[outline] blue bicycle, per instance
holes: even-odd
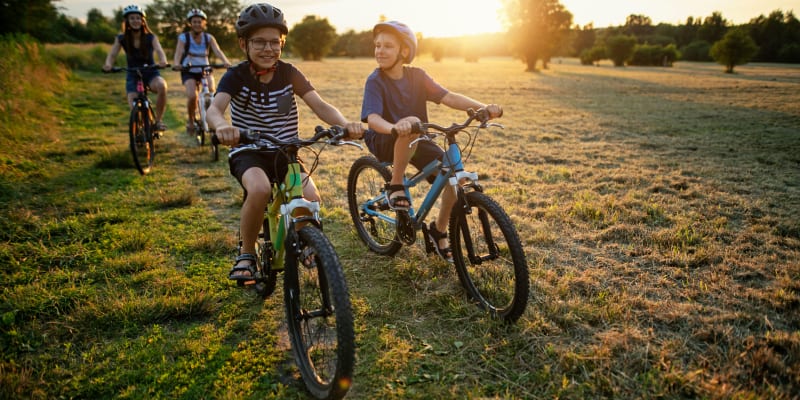
[[[490,122],[485,108],[477,111],[469,110],[466,122],[445,127],[431,123],[422,123],[415,126],[415,133],[426,133],[412,143],[422,140],[431,140],[443,134],[448,146],[443,159],[432,162],[410,178],[403,178],[406,194],[412,205],[408,212],[395,212],[390,208],[385,187],[391,179],[390,164],[381,162],[372,156],[364,156],[355,161],[349,172],[347,192],[350,213],[358,235],[371,251],[383,255],[394,256],[404,244],[411,245],[415,243],[418,230],[424,233],[426,253],[434,253],[436,244],[431,241],[425,219],[447,185],[454,187],[458,197],[448,224],[454,264],[460,281],[470,299],[493,316],[514,323],[525,311],[529,294],[529,275],[525,254],[517,232],[505,210],[484,192],[478,181],[478,174],[465,171],[462,150],[456,140],[458,133],[467,133],[470,126],[476,129],[468,137],[466,148],[473,149],[480,129],[503,126]],[[410,189],[425,181],[432,173],[436,176],[418,208],[414,208]],[[477,120],[480,125],[470,125]]]

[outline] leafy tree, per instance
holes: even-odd
[[[610,58],[616,67],[624,66],[626,61],[630,60],[633,54],[637,41],[635,37],[627,35],[615,35],[606,39],[606,48],[608,57]]]
[[[724,36],[728,29],[729,22],[723,18],[720,12],[713,12],[711,16],[705,18],[702,25],[699,28],[696,35],[696,40],[703,40],[709,43],[713,43],[720,40]]]
[[[302,21],[291,28],[289,35],[291,48],[304,60],[309,60],[318,61],[328,54],[336,41],[337,37],[335,29],[329,22],[327,18],[322,18],[312,15],[306,15]]]
[[[583,50],[580,55],[580,60],[582,65],[592,65],[597,63],[601,60],[607,58],[606,51],[605,47],[598,45],[591,48]]]
[[[711,57],[720,64],[725,65],[725,73],[733,73],[734,66],[747,63],[757,53],[758,48],[753,40],[744,29],[732,29],[719,41],[712,46],[710,52]]]
[[[643,15],[630,14],[626,19],[623,32],[628,35],[634,36],[640,38],[651,35],[654,31],[651,18]]]
[[[793,44],[800,45],[800,23],[791,11],[784,14],[781,10],[776,10],[766,17],[762,15],[751,20],[749,24],[751,36],[759,47],[759,51],[754,59],[758,61],[764,61],[768,62],[781,61],[781,50],[784,46],[788,46]]]
[[[709,54],[711,46],[710,43],[703,40],[696,40],[681,49],[682,60],[695,61],[712,61],[712,60]]]
[[[596,33],[592,23],[581,27],[577,27],[574,31],[574,38],[572,42],[572,46],[573,54],[577,54],[580,55],[592,48],[596,40]]]
[[[148,26],[159,36],[159,40],[170,58],[174,51],[179,34],[189,30],[186,18],[188,11],[194,8],[202,9],[207,15],[207,32],[213,35],[222,49],[229,57],[239,51],[237,38],[234,27],[240,12],[244,7],[238,0],[154,0],[152,4],[146,8]],[[121,23],[121,9],[118,13],[118,22]]]
[[[535,71],[537,63],[541,59],[543,68],[547,69],[547,63],[550,59],[569,37],[569,30],[572,23],[572,14],[557,0],[509,0],[506,9],[511,26],[509,32],[513,49],[526,64],[528,71]]]
[[[336,43],[333,47],[331,54],[335,56],[358,57],[370,57],[373,53],[372,31],[370,30],[360,32],[356,32],[353,30],[349,30],[338,37]]]
[[[88,42],[113,42],[115,36],[118,30],[113,25],[111,19],[105,17],[99,9],[93,8],[87,13],[86,29]]]
[[[8,33],[25,33],[43,42],[57,42],[63,34],[58,31],[56,22],[58,21],[59,14],[53,0],[2,0],[0,3],[0,35]]]

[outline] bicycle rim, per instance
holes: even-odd
[[[200,119],[197,124],[197,128],[198,128],[196,132],[198,144],[201,146],[205,146],[206,133],[208,126],[206,120],[206,113],[207,107],[206,100],[202,95],[199,100]]]
[[[468,207],[463,206],[464,200],[458,202],[451,218],[449,228],[455,266],[460,280],[470,299],[493,316],[512,322],[516,321],[523,313],[527,304],[529,293],[529,276],[525,255],[517,233],[510,219],[502,208],[492,199],[480,192],[471,192],[464,194]]]
[[[390,209],[383,193],[385,183],[391,180],[391,172],[374,157],[366,156],[356,160],[350,170],[348,177],[348,183],[347,196],[349,209],[354,226],[359,237],[368,247],[371,251],[383,255],[395,255],[403,245],[396,239],[397,232],[394,213]]]
[[[137,105],[132,109],[129,125],[129,133],[130,149],[132,153],[135,166],[142,176],[149,173],[153,165],[154,159],[154,148],[153,137],[151,131],[152,126],[146,110],[141,105]]]
[[[306,226],[297,233],[298,243],[295,251],[287,239],[287,248],[284,291],[288,329],[296,362],[309,392],[317,399],[341,399],[351,387],[355,357],[355,350],[352,309],[343,271],[333,247],[321,231],[316,226]]]

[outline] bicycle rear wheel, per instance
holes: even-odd
[[[284,292],[288,329],[294,355],[307,389],[316,399],[341,399],[351,387],[355,357],[355,347],[352,309],[343,270],[331,243],[317,227],[310,225],[302,228],[295,236],[296,240],[287,237],[286,267],[284,273]]]
[[[132,153],[135,166],[142,176],[149,173],[153,165],[155,152],[152,130],[153,126],[149,117],[148,109],[141,104],[137,104],[132,108],[129,124],[129,131],[130,149]]]
[[[523,313],[527,304],[529,293],[529,274],[523,248],[518,235],[510,219],[503,209],[491,198],[480,192],[469,192],[462,195],[453,211],[449,224],[450,239],[453,252],[454,263],[461,283],[471,300],[495,317],[501,318],[509,322],[515,322]]]
[[[348,204],[353,223],[359,237],[368,247],[372,251],[378,254],[391,256],[397,253],[402,246],[401,242],[397,240],[395,217],[394,213],[390,209],[383,193],[385,183],[391,181],[391,171],[372,156],[365,156],[356,160],[349,171],[347,191]]]

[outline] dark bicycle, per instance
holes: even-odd
[[[154,114],[151,103],[147,95],[148,89],[143,79],[143,71],[166,68],[169,64],[165,68],[158,65],[147,65],[140,67],[116,67],[104,72],[115,73],[124,71],[129,72],[134,72],[137,78],[136,87],[137,95],[132,107],[129,122],[129,132],[130,148],[136,168],[143,175],[148,174],[154,165],[155,155],[155,145],[154,141],[160,137],[161,131],[157,130]]]

